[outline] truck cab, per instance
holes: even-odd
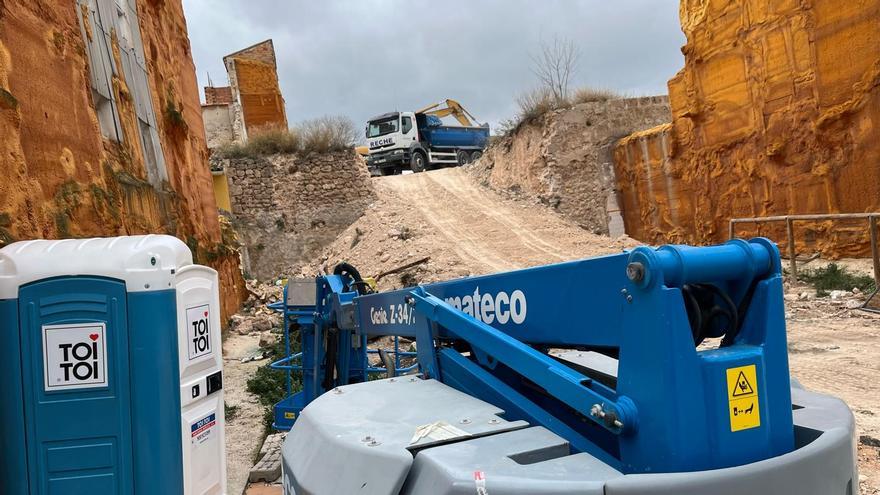
[[[391,112],[374,117],[368,121],[365,132],[369,150],[367,165],[372,175],[389,175],[398,174],[407,167],[415,173],[444,166],[455,166],[469,163],[479,157],[486,145],[489,133],[489,126],[446,126],[438,116],[426,113],[410,112]]]

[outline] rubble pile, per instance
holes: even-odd
[[[283,299],[283,280],[279,279],[272,284],[264,284],[254,280],[246,280],[246,287],[249,294],[240,311],[231,317],[229,323],[229,331],[241,335],[259,334],[259,348],[267,348],[277,342],[283,328],[283,317],[281,313],[268,308],[268,304],[278,302]]]

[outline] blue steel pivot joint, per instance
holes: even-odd
[[[787,356],[780,262],[777,247],[764,238],[709,247],[665,246],[657,249],[642,247],[620,254],[378,293],[360,290],[360,276],[349,269],[318,278],[314,303],[290,295],[307,283],[292,281],[287,290],[287,312],[301,311],[297,321],[302,347],[303,390],[283,404],[296,420],[284,446],[286,490],[298,493],[349,493],[363,484],[373,493],[473,493],[457,488],[470,467],[485,467],[479,476],[496,477],[497,493],[737,493],[760,486],[751,483],[788,484],[796,491],[756,491],[762,493],[847,494],[855,478],[852,415],[840,401],[796,390],[800,404],[793,404]],[[366,383],[366,337],[401,336],[416,340],[419,375]],[[712,486],[691,483],[697,472],[711,473]],[[356,473],[344,468],[355,458],[364,464]],[[571,478],[554,481],[554,471]],[[484,414],[495,419],[473,422]],[[438,492],[427,489],[440,481]],[[743,478],[729,476],[738,469]]]

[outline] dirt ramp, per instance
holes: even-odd
[[[299,268],[302,275],[312,275],[317,271],[331,270],[338,261],[351,262],[366,275],[375,276],[399,266],[430,258],[410,269],[380,279],[380,288],[387,289],[472,275],[491,273],[618,252],[636,244],[626,237],[616,239],[588,232],[550,208],[530,201],[508,198],[481,186],[461,168],[422,173],[374,179],[377,201],[327,249],[316,262]]]

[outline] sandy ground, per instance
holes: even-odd
[[[791,374],[800,381],[805,388],[839,397],[849,405],[856,419],[857,427],[861,495],[880,495],[880,407],[880,315],[859,310],[846,309],[841,301],[834,301],[827,297],[810,300],[793,300],[792,295],[813,291],[809,288],[801,285],[792,287],[787,291],[786,310]],[[871,266],[864,260],[841,263],[856,270],[860,265]]]
[[[514,269],[617,252],[638,244],[629,238],[612,239],[589,233],[546,207],[526,201],[503,197],[478,185],[460,169],[447,169],[432,172],[374,179],[379,199],[312,264],[291,268],[291,273],[307,276],[330,271],[338,261],[347,261],[359,268],[365,276],[375,275],[410,262],[430,257],[428,261],[406,271],[382,278],[378,285],[384,290],[414,284]],[[861,495],[880,495],[880,408],[880,347],[876,344],[880,329],[880,316],[846,308],[843,301],[833,301],[829,298],[799,300],[798,295],[812,290],[804,285],[787,288],[786,309],[788,328],[791,372],[807,388],[841,397],[853,408],[862,440],[859,444]],[[234,446],[236,459],[243,459],[257,447],[253,433],[259,422],[258,413],[256,422],[240,420],[228,435],[230,446]],[[259,364],[240,365],[232,361],[233,350],[257,344],[235,336],[227,348],[227,366],[232,367],[229,388],[244,387],[245,375]],[[231,393],[226,401],[237,400],[258,412],[259,406],[245,393]],[[862,272],[871,270],[867,260],[847,260],[844,265]],[[807,268],[822,266],[823,262],[816,259]],[[242,477],[247,475],[246,468],[241,467]]]
[[[250,469],[254,463],[254,455],[258,452],[263,440],[263,409],[255,396],[247,392],[246,382],[259,366],[263,365],[266,361],[254,361],[242,363],[241,358],[255,354],[259,349],[259,334],[241,335],[230,333],[223,342],[224,366],[224,381],[225,401],[228,406],[237,406],[237,412],[234,418],[226,423],[227,465],[227,494],[238,495],[242,493],[246,485]]]

